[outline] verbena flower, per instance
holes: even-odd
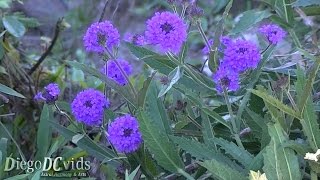
[[[143,140],[142,141],[142,136],[139,130],[139,126],[136,118],[128,114],[126,114],[115,119],[108,127],[108,138],[110,141],[114,146],[118,152],[125,153],[131,153],[137,150],[141,144]]]
[[[146,39],[148,43],[155,45],[159,45],[161,51],[166,52],[170,51],[174,53],[178,53],[179,52],[182,45],[186,40],[187,36],[187,27],[183,21],[179,16],[179,15],[174,13],[168,12],[157,12],[152,18],[147,21],[147,26],[145,34]]]
[[[232,91],[236,91],[238,90],[240,86],[238,85],[240,84],[239,79],[239,73],[230,68],[222,63],[219,67],[214,76],[213,79],[217,86],[216,87],[217,91],[220,93],[222,93],[224,88],[227,90]]]
[[[87,51],[90,52],[104,53],[106,47],[110,49],[114,48],[113,47],[118,45],[120,41],[120,36],[118,30],[114,27],[110,21],[106,21],[102,22],[98,22],[94,23],[87,29],[86,33],[83,38],[84,45]]]
[[[126,78],[122,75],[121,71],[118,67],[116,63],[114,61],[116,60],[109,60],[107,64],[108,64],[107,73],[107,77],[113,80],[120,85],[124,86],[125,85],[129,82],[126,81]],[[126,60],[118,59],[117,61],[123,70],[126,74],[128,76],[130,76],[132,73],[132,68],[131,64],[127,61]],[[104,68],[102,71],[105,73],[105,65]]]
[[[44,88],[43,92],[38,92],[34,98],[36,100],[41,101],[41,100],[45,101],[45,102],[50,104],[55,102],[57,100],[60,93],[60,90],[58,84],[54,83],[51,83],[44,87]]]
[[[256,68],[261,58],[261,56],[258,48],[253,42],[245,40],[238,39],[233,42],[229,42],[224,51],[224,56],[222,60],[223,63],[227,66],[231,68],[236,72],[240,73],[252,68]]]
[[[142,46],[146,44],[146,41],[144,35],[139,34],[135,34],[127,33],[124,35],[124,41],[132,43],[138,46]]]
[[[267,38],[269,42],[273,44],[277,44],[279,42],[283,40],[287,33],[279,26],[275,24],[269,24],[267,25],[263,25],[263,26],[259,28],[260,33],[261,33]]]
[[[86,124],[87,125],[100,125],[102,121],[104,113],[104,109],[109,107],[110,104],[109,101],[100,91],[93,89],[90,89],[92,88],[81,91],[80,94],[79,92],[71,104],[72,112],[78,122],[82,122]]]

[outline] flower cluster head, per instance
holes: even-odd
[[[224,51],[224,57],[222,61],[225,65],[231,68],[236,72],[242,73],[243,72],[249,69],[251,69],[256,68],[261,58],[261,56],[258,47],[253,42],[245,40],[239,39],[233,42],[229,42]]]
[[[130,153],[135,151],[138,149],[142,142],[142,136],[139,130],[139,127],[138,122],[136,118],[128,114],[126,114],[115,119],[108,127],[108,138],[110,141],[114,146],[118,152],[125,153]]]
[[[120,59],[116,59],[118,60],[110,60],[107,63],[107,77],[113,80],[118,84],[122,86],[123,86],[127,85],[128,82],[126,80],[118,66],[115,62],[116,61],[117,61],[120,66],[124,72],[125,72],[127,76],[130,76],[132,73],[132,67],[130,63],[128,61]],[[105,74],[105,65],[103,71]]]
[[[92,52],[103,53],[106,47],[107,48],[112,49],[113,47],[118,45],[120,41],[120,35],[118,31],[112,24],[110,21],[105,21],[103,22],[98,22],[94,23],[87,29],[86,33],[83,38],[84,45],[86,49],[88,52]]]
[[[39,101],[42,100],[49,104],[51,104],[55,102],[57,100],[60,93],[60,90],[58,84],[54,83],[51,83],[44,87],[44,88],[43,92],[38,92],[34,98],[34,99]]]
[[[78,122],[82,122],[86,124],[91,126],[94,125],[100,125],[102,121],[104,114],[104,109],[109,107],[110,104],[109,101],[100,91],[93,89],[90,89],[92,88],[81,91],[80,94],[79,92],[73,101],[71,105],[72,112]]]
[[[276,44],[283,40],[287,33],[279,26],[275,24],[270,24],[266,25],[263,25],[263,26],[259,28],[260,33],[261,33],[267,38],[270,43],[275,44]]]
[[[221,93],[224,88],[231,91],[235,91],[239,89],[239,75],[249,69],[253,69],[257,67],[258,63],[260,62],[261,56],[258,47],[252,42],[245,40],[238,39],[233,41],[228,38],[222,38],[222,42],[225,46],[224,52],[224,56],[221,61],[218,69],[215,74],[213,78],[217,85],[217,91]]]
[[[159,45],[161,50],[161,51],[166,52],[170,51],[174,53],[178,53],[179,52],[181,48],[183,43],[186,41],[187,37],[187,27],[183,20],[180,18],[178,14],[169,12],[156,12],[154,16],[150,19],[147,22],[147,26],[145,34],[146,39],[148,43],[155,45]]]
[[[140,34],[136,34],[126,33],[124,37],[124,41],[132,43],[138,46],[142,46],[146,44],[146,41],[144,35]]]

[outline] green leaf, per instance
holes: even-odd
[[[3,171],[4,173],[4,168],[3,168],[5,164],[5,160],[7,156],[7,151],[8,139],[6,138],[1,138],[0,141],[0,154],[1,152],[0,156],[1,154],[0,161],[0,179],[2,179],[4,174]]]
[[[51,131],[50,127],[49,122],[53,115],[52,106],[50,105],[44,104],[40,118],[40,121],[38,126],[37,139],[37,152],[35,160],[36,159],[42,161],[46,155],[48,151],[50,145],[51,139]]]
[[[183,75],[183,69],[182,69],[180,66],[176,67],[173,71],[169,73],[168,78],[168,83],[164,85],[163,86],[160,91],[158,97],[159,98],[166,94],[172,87],[173,85],[179,81],[179,80]]]
[[[269,145],[268,145],[264,154],[264,161],[265,165],[264,165],[263,169],[267,176],[267,180],[293,180],[302,179],[301,175],[299,165],[298,159],[293,150],[291,149],[282,147],[281,145],[288,140],[287,134],[286,134],[278,123],[268,125],[268,130],[271,137],[271,141]]]
[[[298,0],[294,2],[293,5],[295,7],[304,7],[314,5],[320,5],[320,1],[318,0]]]
[[[241,180],[245,180],[247,179],[246,174],[243,174],[243,173],[224,164],[217,161],[218,160],[213,159],[212,160],[208,160],[203,162],[199,162],[200,165],[204,167],[211,173],[212,173],[212,176],[218,179],[225,180],[235,180],[233,179]]]
[[[4,26],[9,33],[18,38],[23,36],[25,34],[26,30],[23,24],[14,16],[4,16],[2,20]]]
[[[179,156],[177,151],[174,145],[169,139],[165,132],[158,128],[155,123],[153,119],[148,118],[144,112],[140,110],[138,114],[138,118],[141,132],[142,132],[143,138],[146,145],[154,155],[155,160],[165,169],[171,172],[178,172],[182,169],[184,169],[184,166],[182,161]]]
[[[295,111],[290,107],[282,103],[282,102],[270,95],[265,92],[263,92],[259,90],[250,90],[252,93],[258,96],[264,100],[264,101],[277,108],[283,112],[288,114],[299,119],[300,117],[297,113],[296,111]]]
[[[157,118],[154,122],[157,126],[157,127],[161,129],[162,132],[167,132],[165,133],[170,134],[171,132],[170,127],[169,118],[167,114],[166,110],[162,101],[157,95],[159,94],[159,91],[155,81],[154,81],[150,83],[150,84],[147,91],[145,101],[143,107],[145,114],[149,119],[154,119],[156,116]]]
[[[232,29],[231,33],[235,34],[246,31],[247,30],[253,27],[254,27],[254,25],[266,18],[270,17],[272,15],[268,10],[260,11],[254,10],[250,10],[245,12],[244,12],[242,16],[240,18],[239,22],[236,23],[234,28]]]
[[[212,138],[212,140],[215,144],[219,145],[221,149],[224,149],[225,153],[230,155],[236,160],[243,165],[244,165],[248,170],[253,159],[253,155],[251,154],[247,151],[239,147],[235,144],[232,142],[227,141],[221,138]]]
[[[10,95],[22,98],[25,98],[23,95],[8,87],[0,83],[0,92]]]
[[[31,175],[29,174],[20,174],[22,175],[18,175],[8,178],[4,179],[6,180],[24,180],[29,176]]]
[[[108,78],[97,70],[86,65],[73,61],[67,61],[67,64],[81,70],[86,73],[88,73],[88,74],[98,78],[109,86],[115,90],[120,94],[129,102],[135,107],[136,107],[136,103],[133,97],[135,96],[131,93],[129,86],[121,86],[112,80]]]
[[[293,8],[291,6],[291,0],[275,0],[275,4],[274,6],[275,10],[280,17],[285,20],[288,24],[292,24],[294,19],[293,12]]]
[[[318,118],[315,111],[315,107],[313,105],[311,98],[307,96],[308,97],[305,97],[307,93],[310,97],[311,91],[307,92],[309,88],[306,87],[311,85],[306,85],[306,83],[309,84],[314,81],[310,81],[310,77],[306,82],[306,79],[301,68],[298,68],[296,72],[297,76],[296,89],[297,94],[298,102],[303,102],[299,104],[305,104],[302,116],[302,119],[300,119],[300,123],[302,124],[303,131],[306,136],[308,141],[310,145],[314,151],[318,150],[320,147],[320,133],[318,121]],[[302,98],[307,98],[307,99],[306,103]],[[303,105],[299,105],[300,109]]]
[[[12,0],[0,0],[0,8],[10,8],[10,6],[12,2]]]
[[[90,139],[86,136],[85,136],[77,142],[77,146],[86,151],[91,155],[95,157],[101,161],[108,160],[110,160],[110,164],[112,162],[116,162],[118,165],[117,160],[113,160],[117,157],[113,152],[113,151],[105,147],[102,147],[96,143],[91,139]],[[58,124],[52,121],[49,121],[49,124],[58,132],[68,140],[71,141],[74,136],[78,134],[70,130],[65,127]]]
[[[209,145],[213,145],[215,148],[215,146],[216,145],[209,140],[214,138],[214,134],[212,125],[210,119],[207,114],[203,111],[201,111],[202,124],[202,128],[203,136],[205,144]]]
[[[129,170],[126,170],[125,179],[126,180],[134,180],[135,177],[137,173],[140,168],[140,164],[129,176],[128,171]]]
[[[151,83],[153,78],[156,73],[155,71],[151,76],[152,77],[149,77],[144,81],[142,89],[139,90],[138,95],[138,103],[139,107],[142,107],[144,105],[148,89],[149,89],[150,83]]]

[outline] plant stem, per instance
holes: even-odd
[[[233,130],[233,134],[236,141],[239,147],[243,148],[244,149],[245,149],[242,143],[240,138],[239,133],[240,132],[238,127],[237,127],[234,115],[232,109],[231,105],[229,100],[228,93],[225,87],[223,87],[224,96],[227,106],[230,116],[231,123]]]
[[[185,177],[186,179],[191,180],[196,180],[194,178],[183,170],[182,169],[178,169],[178,173],[179,173]]]
[[[211,46],[207,38],[203,29],[200,21],[197,21],[197,26],[199,31],[207,46],[210,51],[211,51]]]

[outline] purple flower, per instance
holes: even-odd
[[[138,34],[133,35],[133,34],[130,33],[126,33],[124,36],[124,41],[132,43],[138,46],[142,46],[146,44],[144,35]]]
[[[60,90],[58,84],[54,83],[51,83],[44,87],[44,88],[43,92],[39,92],[35,95],[34,99],[38,101],[40,101],[42,100],[49,104],[53,103],[57,100],[60,93]]]
[[[142,141],[142,136],[139,130],[139,126],[136,118],[130,115],[131,114],[127,114],[116,118],[108,127],[108,133],[107,137],[114,146],[118,152],[125,153],[131,153],[137,150],[141,144],[143,140]]]
[[[222,93],[223,91],[223,86],[227,90],[233,91],[237,91],[239,88],[239,74],[232,69],[231,69],[227,66],[223,64],[220,64],[220,65],[213,78],[213,79],[216,84],[216,88],[219,93]]]
[[[87,29],[86,33],[83,38],[84,45],[87,51],[90,52],[104,53],[106,47],[110,49],[114,48],[113,47],[118,45],[120,41],[120,36],[118,30],[114,27],[110,21],[106,21],[102,22],[98,22],[94,23]]]
[[[279,42],[283,40],[287,33],[279,26],[275,24],[269,24],[267,25],[263,25],[263,26],[259,28],[260,33],[261,33],[267,38],[269,42],[273,44],[277,44]]]
[[[71,105],[72,112],[78,122],[82,122],[88,125],[100,125],[102,121],[104,114],[104,109],[109,107],[110,104],[109,101],[100,91],[93,89],[90,88],[80,92],[73,101]]]
[[[146,39],[148,43],[155,45],[159,45],[161,51],[166,52],[170,51],[174,53],[178,53],[179,52],[182,45],[186,40],[187,36],[187,27],[181,18],[177,14],[169,12],[157,12],[152,18],[147,21],[147,26],[145,34]]]
[[[220,44],[218,49],[220,50],[218,51],[223,51],[224,47],[228,46],[232,41],[231,38],[230,38],[227,36],[223,36],[220,38],[220,42],[222,44]],[[202,52],[204,55],[208,55],[210,52],[210,50],[208,46],[206,44],[205,46],[202,50]],[[209,39],[208,41],[211,46],[213,46],[214,42],[214,40],[213,39]]]
[[[236,72],[241,73],[247,70],[252,68],[256,68],[261,58],[261,56],[258,47],[253,43],[249,41],[239,39],[233,42],[229,42],[224,51],[224,57],[222,60],[223,64],[231,68]]]
[[[116,63],[114,61],[116,60],[109,60],[108,62],[107,75],[109,78],[113,80],[120,85],[124,86],[128,83],[125,78],[122,74],[120,69],[118,67]],[[132,68],[131,64],[127,61],[126,60],[118,59],[117,61],[121,67],[124,72],[125,72],[127,76],[130,76],[132,73]],[[102,68],[102,70],[104,73],[105,75],[105,65],[103,70]]]

